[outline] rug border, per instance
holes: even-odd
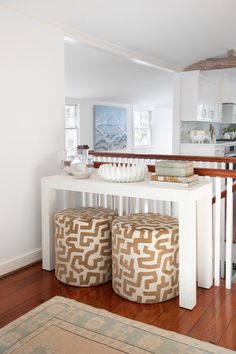
[[[149,332],[177,342],[203,350],[208,351],[211,353],[232,354],[236,352],[227,348],[197,339],[180,334],[176,332],[160,328],[155,326],[131,319],[115,314],[104,309],[94,307],[90,305],[85,304],[74,299],[69,298],[61,296],[55,296],[50,299],[44,302],[8,324],[0,329],[0,338],[7,332],[12,329],[18,325],[23,321],[35,315],[40,312],[44,309],[48,307],[48,305],[57,303],[57,302],[65,304],[71,303],[72,304],[80,309],[86,310],[95,314],[106,315],[104,316],[111,319],[115,319],[124,324],[131,325],[139,329],[144,330]]]

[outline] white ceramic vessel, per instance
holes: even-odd
[[[209,135],[207,131],[203,130],[191,130],[189,134],[190,138],[193,144],[194,143],[198,143],[209,142]]]
[[[137,165],[131,164],[133,165],[127,164],[128,165],[123,164],[123,165],[119,164],[118,166],[114,164],[104,164],[100,166],[98,170],[98,174],[104,179],[108,181],[117,182],[135,182],[143,180],[144,176],[147,171],[147,166],[145,165]]]

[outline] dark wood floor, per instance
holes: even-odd
[[[213,287],[209,290],[198,289],[198,303],[195,309],[191,311],[185,310],[178,307],[178,298],[160,304],[144,305],[133,303],[123,299],[115,294],[112,289],[110,282],[99,286],[87,288],[77,288],[61,284],[55,277],[53,272],[42,271],[40,262],[30,267],[0,279],[0,326],[2,327],[16,318],[56,295],[72,298],[76,300],[126,317],[144,322],[162,328],[178,332],[179,333],[226,347],[236,351],[236,285],[233,286],[232,290],[225,290],[223,281],[220,287]]]

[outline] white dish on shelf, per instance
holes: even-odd
[[[144,176],[147,171],[147,167],[146,165],[136,164],[138,165],[132,164],[133,165],[127,164],[122,164],[124,165],[118,164],[118,166],[115,164],[104,164],[100,166],[98,170],[98,174],[105,180],[113,182],[122,182],[120,183],[137,182],[143,180]]]

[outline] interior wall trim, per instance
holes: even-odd
[[[0,276],[7,274],[24,267],[42,259],[42,250],[40,247],[39,249],[33,250],[33,251],[20,256],[9,260],[2,263],[0,263]]]

